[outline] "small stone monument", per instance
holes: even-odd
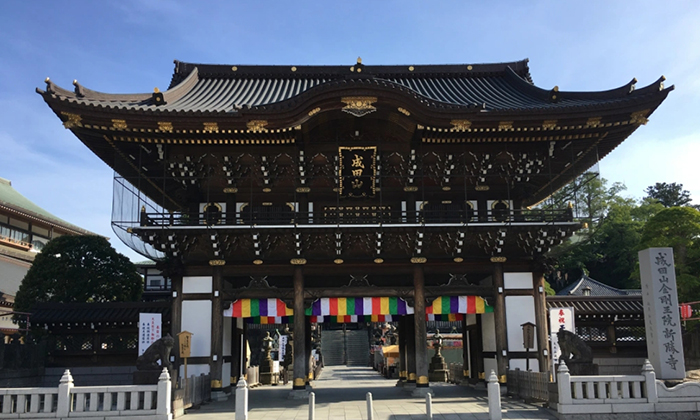
[[[271,357],[272,344],[274,340],[270,335],[269,330],[263,339],[263,344],[262,348],[265,353],[265,357],[261,360],[259,369],[260,377],[260,383],[266,385],[274,384],[273,383],[274,376],[273,371],[273,361]]]
[[[431,360],[429,367],[429,382],[448,382],[448,371],[446,363],[441,353],[443,337],[438,329],[433,337],[433,346],[435,350],[435,353]]]

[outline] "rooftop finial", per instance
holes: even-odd
[[[78,83],[77,79],[74,79],[73,81],[73,85],[76,86],[78,85]]]
[[[50,82],[50,78],[48,77],[45,78],[45,83],[49,83]]]
[[[362,60],[361,57],[358,56],[357,60],[357,64],[362,64]]]
[[[158,87],[155,87],[154,89],[154,93],[160,93],[160,91]]]

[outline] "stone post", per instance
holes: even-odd
[[[366,395],[366,400],[367,416],[367,420],[373,420],[374,418],[373,401],[371,392],[367,392]]]
[[[658,403],[658,393],[656,383],[656,376],[653,367],[648,359],[646,359],[641,372],[645,379],[645,384],[644,384],[646,396],[648,403]]]
[[[162,372],[159,378],[157,386],[157,399],[156,414],[160,416],[167,416],[171,414],[171,406],[172,400],[171,396],[172,388],[171,379],[167,368],[163,368]]]
[[[236,386],[235,397],[235,420],[248,420],[248,387],[243,374],[241,374],[238,382]]]
[[[559,399],[559,404],[572,404],[572,399],[570,377],[569,370],[564,361],[560,360],[557,375],[557,384]]]
[[[492,369],[487,381],[487,388],[489,411],[489,420],[502,420],[500,386],[498,377]]]
[[[74,387],[72,375],[67,368],[60,380],[58,388],[56,418],[67,418],[71,410],[72,400],[71,389]]]

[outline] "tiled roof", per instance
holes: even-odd
[[[37,205],[25,197],[12,187],[11,181],[0,178],[0,209],[4,208],[11,211],[19,213],[26,217],[38,220],[74,233],[86,235],[95,235],[95,234],[63,220],[55,216]]]
[[[171,306],[169,302],[118,302],[116,303],[71,303],[67,304],[55,303],[44,303],[38,304],[33,308],[31,317],[32,323],[41,325],[48,324],[73,324],[90,323],[94,324],[118,322],[128,324],[138,323],[140,313],[162,313],[163,323],[170,323]]]
[[[589,277],[584,274],[579,280],[571,284],[565,288],[557,292],[557,296],[584,296],[584,289],[590,288],[590,296],[615,296],[640,295],[642,291],[631,289],[618,289],[595,280]]]
[[[169,89],[163,93],[164,104],[157,106],[151,94],[105,94],[88,89],[75,82],[75,92],[62,89],[47,80],[47,92],[37,90],[42,94],[47,93],[72,103],[106,108],[158,112],[176,112],[235,113],[238,109],[281,110],[294,105],[303,95],[326,90],[370,87],[401,93],[429,107],[459,110],[468,108],[492,111],[541,111],[614,107],[626,102],[633,102],[659,93],[663,88],[661,79],[648,87],[634,90],[635,80],[617,89],[598,92],[566,92],[555,89],[542,89],[532,84],[527,60],[508,63],[464,65],[366,66],[359,64],[352,66],[243,66],[196,64],[175,61],[175,70]]]
[[[590,315],[600,316],[607,315],[641,316],[643,312],[642,296],[629,296],[607,297],[585,296],[547,296],[546,303],[548,308],[570,307],[574,307],[574,312],[577,316]]]

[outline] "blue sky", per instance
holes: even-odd
[[[365,64],[430,64],[500,62],[529,58],[533,80],[539,87],[567,90],[604,90],[617,87],[636,77],[641,88],[663,75],[677,88],[649,121],[599,164],[603,178],[626,183],[629,196],[641,198],[646,187],[657,182],[680,182],[690,191],[696,204],[700,202],[700,126],[700,2],[694,1],[443,1],[171,1],[167,0],[33,1],[5,0],[0,5],[0,177],[12,180],[14,187],[39,205],[66,220],[112,239],[114,247],[136,260],[142,259],[122,244],[111,230],[112,171],[69,133],[34,91],[47,76],[60,86],[70,88],[74,78],[87,88],[113,93],[151,92],[155,86],[165,90],[170,81],[174,59],[191,62],[231,64],[353,64],[359,55]]]

